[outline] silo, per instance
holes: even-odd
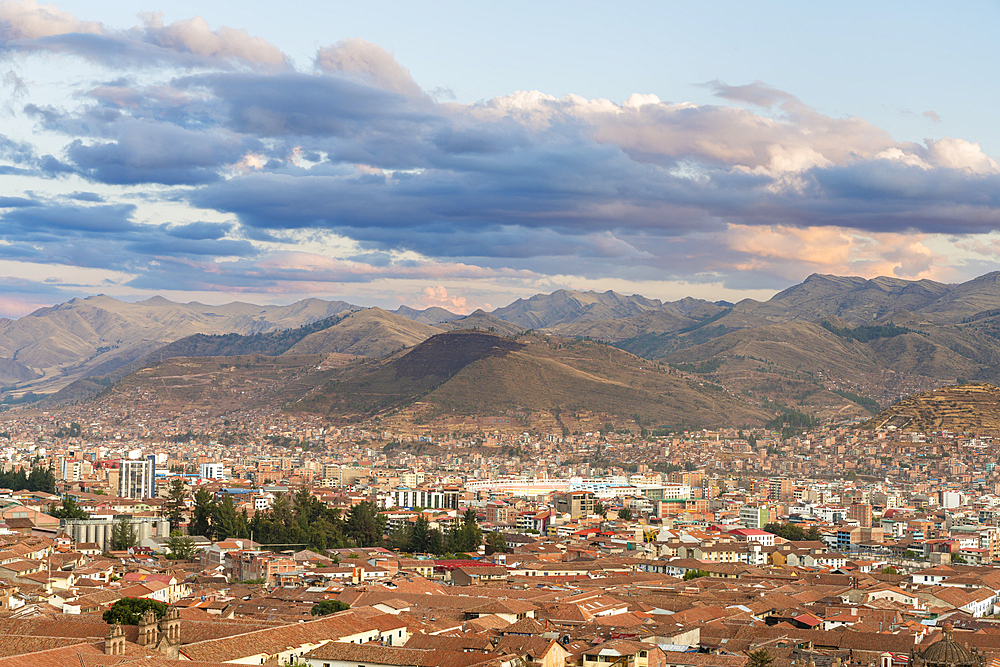
[[[110,550],[113,540],[114,522],[107,522],[102,527],[101,534],[102,538],[101,545],[102,551]]]
[[[94,523],[88,521],[85,525],[85,535],[86,539],[84,541],[88,543],[96,542],[95,528]]]

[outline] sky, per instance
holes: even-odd
[[[725,2],[386,2],[162,2],[144,7],[132,0],[0,1],[0,316],[17,317],[51,304],[100,293],[131,301],[162,295],[174,301],[287,303],[309,296],[391,308],[440,306],[463,313],[558,289],[610,290],[655,298],[764,299],[814,273],[960,282],[1000,268],[1000,128],[993,120],[1000,101],[993,44],[1000,3]]]

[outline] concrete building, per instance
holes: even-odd
[[[566,493],[558,494],[554,496],[555,509],[558,514],[570,514],[571,518],[575,519],[584,516],[594,514],[595,496],[592,492],[586,491],[572,491]]]
[[[767,506],[763,505],[758,505],[746,504],[741,507],[739,515],[740,524],[745,528],[762,529],[769,521],[769,511]]]
[[[224,479],[224,467],[222,463],[200,463],[200,477],[203,479]]]
[[[150,455],[144,458],[136,460],[122,459],[120,463],[118,485],[118,493],[119,497],[131,499],[144,499],[156,497],[155,473],[156,469],[155,455]]]

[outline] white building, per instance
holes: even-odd
[[[122,459],[120,463],[118,496],[123,498],[134,499],[156,498],[155,473],[156,467],[154,454],[138,460]]]
[[[200,477],[203,479],[224,479],[224,467],[222,463],[202,463],[200,466]]]

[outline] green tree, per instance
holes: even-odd
[[[428,552],[430,536],[430,529],[429,520],[421,513],[410,528],[407,543],[407,550],[413,553],[424,553]]]
[[[339,600],[323,600],[312,606],[310,613],[314,616],[324,616],[333,613],[350,609],[350,605]]]
[[[27,489],[33,491],[40,491],[48,493],[55,493],[56,489],[55,482],[55,476],[51,468],[44,468],[40,466],[34,466],[27,478]]]
[[[882,574],[895,575],[899,574],[899,571],[895,567],[891,566],[885,566],[881,571]]]
[[[595,501],[594,506],[594,513],[600,516],[605,517],[607,512],[607,509],[601,501]]]
[[[382,542],[385,522],[385,517],[378,513],[378,509],[374,502],[364,501],[352,507],[348,515],[346,528],[347,536],[359,547],[379,546]]]
[[[212,515],[212,531],[215,539],[220,541],[231,537],[238,536],[239,526],[238,518],[232,495],[226,492],[222,501],[223,502],[215,503]]]
[[[138,625],[147,609],[152,609],[158,619],[162,619],[169,607],[162,602],[146,598],[134,598],[126,597],[117,601],[107,610],[103,613],[102,618],[108,624],[119,623],[123,625]]]
[[[166,545],[170,552],[167,557],[171,559],[182,560],[190,560],[194,558],[198,550],[194,540],[189,536],[184,535],[179,531],[176,530],[171,532],[171,536],[167,540]]]
[[[504,534],[498,531],[487,533],[485,541],[485,552],[487,556],[497,553],[509,553],[510,549],[506,542]]]
[[[188,533],[192,535],[197,535],[212,539],[213,534],[212,529],[212,517],[214,513],[215,503],[210,493],[203,486],[194,493],[194,505],[192,511],[192,518],[189,526]]]
[[[63,497],[61,506],[51,505],[49,511],[50,516],[61,519],[85,519],[89,518],[89,514],[77,505],[74,498],[71,496],[67,495]]]
[[[760,649],[758,650],[747,653],[748,658],[747,667],[772,667],[774,660],[766,649]]]
[[[693,570],[689,570],[684,574],[683,579],[685,581],[689,581],[694,579],[699,578],[710,576],[710,573],[707,571],[699,569],[695,569]]]
[[[449,535],[449,546],[452,552],[460,552],[477,551],[482,542],[482,532],[478,525],[478,519],[476,513],[473,509],[469,508],[463,514],[461,524],[453,528]]]
[[[135,530],[127,518],[123,515],[115,524],[112,529],[111,542],[111,550],[116,551],[123,551],[137,545],[137,535]]]
[[[164,516],[169,520],[171,531],[177,530],[183,521],[186,507],[186,491],[184,483],[182,479],[177,478],[171,481],[168,491],[167,499],[165,503],[165,511]]]
[[[618,513],[619,519],[627,521],[632,519],[632,510],[628,507],[623,507]]]

